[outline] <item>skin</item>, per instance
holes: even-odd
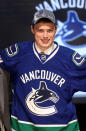
[[[35,41],[37,45],[41,50],[42,51],[46,50],[47,49],[51,46],[52,46],[53,42],[55,38],[55,34],[57,30],[57,28],[55,24],[51,22],[40,22],[38,23],[33,26],[31,26],[31,30],[34,36],[35,40]]]

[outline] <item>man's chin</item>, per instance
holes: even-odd
[[[43,42],[42,45],[45,46],[49,46],[51,44],[48,42]]]

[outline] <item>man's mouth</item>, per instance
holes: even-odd
[[[49,39],[42,39],[43,44],[47,44],[49,41]]]

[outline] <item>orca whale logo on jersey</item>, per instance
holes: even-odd
[[[54,104],[50,106],[44,107],[46,106],[39,106],[38,104],[42,103],[43,105],[44,102],[51,101],[54,103],[57,103],[59,100],[59,98],[57,94],[53,91],[47,88],[47,85],[45,81],[40,81],[39,88],[36,90],[32,88],[32,90],[28,95],[26,98],[26,104],[30,112],[35,115],[42,116],[47,116],[52,115],[58,112]]]

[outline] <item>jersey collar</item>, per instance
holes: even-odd
[[[51,54],[56,47],[57,45],[53,42],[52,46],[50,47],[44,51],[43,52],[44,54],[49,55]],[[38,47],[36,43],[35,42],[35,47],[38,53],[41,53],[42,52],[40,48]]]
[[[47,52],[44,52],[46,56],[47,54],[47,57],[43,62],[40,57],[40,53],[41,51],[40,50],[34,42],[33,45],[33,49],[34,53],[41,63],[44,64],[48,61],[53,58],[58,51],[59,49],[59,45],[55,43],[53,43],[53,45],[47,50],[45,51]]]

